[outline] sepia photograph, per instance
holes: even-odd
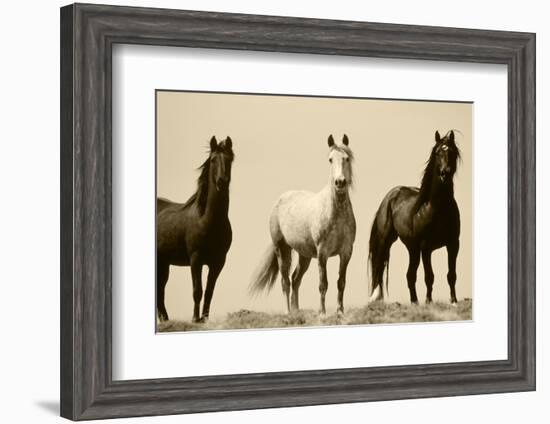
[[[210,331],[296,327],[418,323],[472,320],[473,285],[472,194],[472,123],[473,103],[460,101],[335,97],[271,94],[159,90],[156,94],[156,332]]]

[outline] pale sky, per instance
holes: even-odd
[[[354,155],[354,187],[350,195],[358,228],[353,254],[348,269],[344,303],[346,308],[364,306],[368,300],[367,278],[368,239],[373,218],[382,199],[391,188],[398,185],[417,186],[434,142],[434,134],[437,129],[443,135],[450,129],[455,129],[457,143],[463,155],[455,178],[455,195],[461,214],[461,246],[457,263],[457,298],[472,297],[472,104],[464,103],[329,98],[177,92],[157,92],[157,195],[182,203],[196,190],[197,168],[207,157],[209,139],[214,135],[220,140],[231,135],[235,156],[232,172],[229,216],[233,231],[233,242],[215,289],[210,314],[211,318],[222,318],[226,313],[245,309],[285,313],[286,308],[279,281],[269,294],[251,298],[247,291],[250,277],[270,241],[268,222],[272,206],[282,193],[289,190],[319,191],[328,183],[329,171],[327,138],[331,133],[339,144],[344,133],[348,135]],[[190,319],[192,314],[192,285],[189,267],[172,267],[166,290],[166,306],[171,319]],[[410,302],[405,275],[408,261],[406,248],[399,240],[392,247],[390,260],[389,301]],[[300,308],[318,310],[319,300],[317,263],[314,259],[303,279],[300,292]],[[432,255],[435,278],[433,300],[449,301],[449,291],[446,279],[447,261],[445,248]],[[328,314],[335,312],[338,257],[333,257],[328,262],[329,285],[326,302]],[[420,265],[417,280],[417,291],[421,303],[425,298],[425,285]],[[203,288],[207,272],[206,266],[203,273]]]

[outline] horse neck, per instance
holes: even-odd
[[[329,182],[325,187],[322,192],[325,197],[326,202],[325,202],[329,216],[334,217],[344,213],[348,210],[351,205],[351,202],[349,198],[349,193],[346,189],[345,193],[340,195],[336,193],[333,182]]]
[[[229,203],[229,193],[228,188],[218,191],[216,188],[215,184],[209,184],[208,190],[208,194],[204,216],[208,219],[217,219],[227,217],[228,213]]]
[[[454,186],[453,181],[447,184],[443,184],[436,178],[434,178],[431,188],[430,193],[429,201],[433,206],[438,207],[443,207],[449,203],[454,197]]]

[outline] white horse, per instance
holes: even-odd
[[[352,166],[353,154],[349,146],[348,136],[344,135],[342,145],[336,145],[331,134],[328,139],[330,172],[330,182],[318,193],[303,191],[290,191],[283,194],[276,203],[270,216],[270,230],[272,243],[253,276],[250,288],[251,292],[259,292],[265,289],[269,290],[273,287],[279,270],[282,278],[282,289],[286,299],[288,313],[299,310],[299,289],[302,278],[309,266],[312,258],[318,258],[320,302],[320,315],[326,315],[325,297],[328,286],[326,267],[327,259],[336,255],[340,257],[338,285],[338,314],[344,314],[343,297],[346,281],[346,270],[351,257],[356,233],[356,225],[351,202],[349,196],[349,189],[352,183]],[[299,254],[299,260],[290,280],[291,255],[293,249]],[[292,286],[292,298],[288,297]]]

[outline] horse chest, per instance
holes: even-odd
[[[453,219],[447,214],[442,214],[435,219],[432,225],[427,232],[427,236],[426,238],[430,240],[435,247],[441,247],[447,244],[449,240],[453,239],[458,237],[458,233]]]
[[[318,226],[314,239],[318,250],[328,257],[338,255],[344,250],[350,249],[353,244],[355,237],[355,222],[353,214],[348,213],[348,211],[346,211],[335,218],[321,220]]]
[[[189,228],[185,235],[187,250],[190,254],[197,253],[201,256],[207,258],[225,256],[231,244],[232,236],[231,227],[228,220],[214,223],[208,222],[200,222]]]
[[[322,246],[327,256],[333,256],[337,254],[341,251],[343,246],[347,244],[347,238],[345,233],[339,231],[337,232],[332,232],[326,237],[325,241]]]
[[[420,238],[421,245],[435,250],[448,244],[449,240],[454,239],[458,237],[458,228],[456,224],[455,211],[451,208],[440,210],[436,210],[431,207],[421,209],[414,219],[414,234],[416,238]]]

